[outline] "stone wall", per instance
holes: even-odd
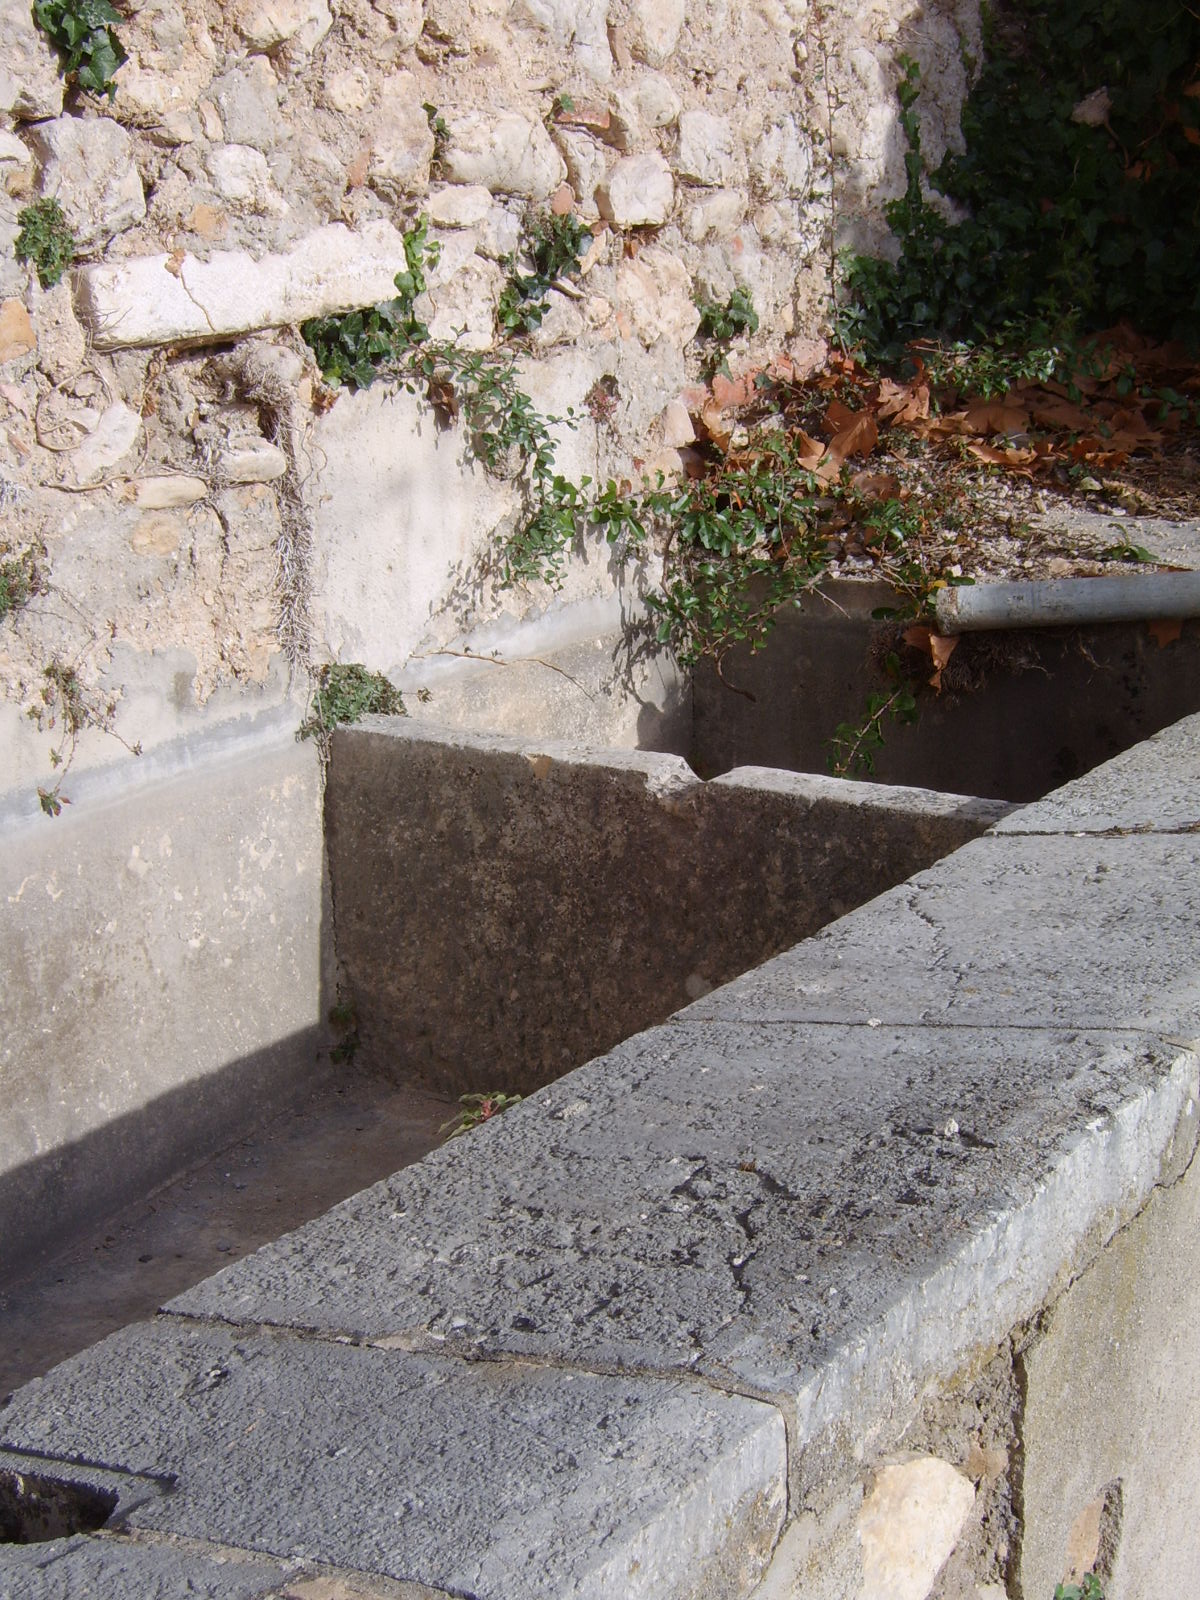
[[[383,1074],[450,1093],[531,1090],[668,1015],[972,839],[1008,811],[1003,803],[749,768],[705,785],[676,756],[452,733],[387,717],[335,733],[326,808],[337,949],[345,996],[355,1005],[362,1057]]]
[[[416,650],[443,647],[498,615],[535,619],[554,601],[548,589],[498,594],[488,554],[516,516],[514,487],[464,463],[460,429],[439,430],[423,404],[376,390],[330,403],[296,329],[300,320],[389,297],[407,225],[427,214],[442,254],[419,308],[434,336],[485,349],[498,344],[494,310],[527,210],[571,210],[594,230],[581,279],[549,294],[549,311],[521,353],[523,381],[540,409],[577,418],[559,433],[562,470],[599,479],[678,469],[697,364],[697,303],[749,289],[762,322],[753,353],[809,359],[825,322],[834,238],[878,239],[884,202],[904,187],[892,90],[903,51],[923,63],[925,144],[935,158],[953,126],[978,28],[971,0],[925,6],[902,0],[834,11],[803,0],[698,0],[352,0],[126,1],[119,33],[129,54],[110,102],[67,88],[24,0],[3,0],[0,16],[0,484],[5,546],[34,550],[44,590],[0,629],[0,752],[21,794],[45,778],[54,735],[45,713],[46,665],[66,661],[127,743],[145,748],[218,718],[280,702],[291,672],[315,659],[356,659],[395,674]],[[77,266],[48,291],[14,255],[18,210],[39,197],[57,197],[80,246]],[[611,593],[614,576],[594,549],[574,559],[560,604]],[[89,731],[79,743],[75,768],[120,758],[120,747]]]

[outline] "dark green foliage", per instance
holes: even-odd
[[[509,260],[510,274],[497,304],[497,321],[502,331],[525,335],[539,326],[545,314],[545,297],[555,282],[578,272],[581,256],[593,238],[590,232],[576,217],[547,214],[526,219],[521,252],[532,266],[530,274],[517,273],[515,258]]]
[[[36,0],[32,10],[36,21],[62,54],[63,76],[73,77],[81,88],[114,98],[116,90],[113,76],[128,57],[114,28],[124,20],[107,0]]]
[[[425,267],[435,265],[441,249],[437,242],[428,240],[428,220],[422,217],[414,228],[404,235],[405,267],[394,276],[397,294],[392,300],[343,314],[308,320],[301,325],[301,335],[311,348],[325,381],[336,386],[345,383],[358,390],[370,386],[383,369],[428,337],[428,327],[416,317],[413,304],[426,287]]]
[[[698,337],[720,343],[727,343],[743,333],[755,333],[759,326],[759,318],[754,308],[750,291],[743,287],[735,290],[724,306],[714,302],[699,303],[700,319]]]
[[[334,727],[340,724],[353,724],[368,714],[407,715],[401,695],[383,674],[371,673],[360,663],[333,663],[322,666],[317,673],[313,691],[312,713],[299,727],[299,737],[327,740]]]
[[[49,288],[58,283],[64,272],[74,261],[76,253],[75,239],[57,199],[44,198],[22,209],[17,216],[20,229],[14,247],[17,260],[30,262],[36,268],[42,288]]]
[[[920,85],[917,64],[902,57],[901,120],[908,142],[906,195],[888,207],[889,220],[902,245],[896,264],[857,256],[849,261],[840,331],[875,358],[892,359],[915,336],[984,342],[1004,332],[1008,344],[1044,344],[1127,320],[1147,335],[1200,345],[1200,13],[1175,0],[1082,0],[1066,6],[1048,0],[1010,0],[988,20],[985,66],[963,112],[964,153],[950,155],[929,178],[932,187],[969,211],[965,221],[949,222],[922,193],[923,166],[916,112]]]

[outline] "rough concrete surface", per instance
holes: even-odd
[[[173,1311],[240,1322],[253,1317],[336,1335],[632,1370],[688,1371],[781,1397],[808,1452],[792,1462],[810,1494],[825,1468],[832,1431],[900,1432],[914,1395],[969,1348],[995,1342],[1042,1301],[1065,1257],[1136,1209],[1158,1170],[1146,1153],[1180,1121],[1197,1067],[1193,1056],[1134,1037],[1016,1027],[1010,1030],[745,1026],[668,1024],[619,1047],[462,1143],[374,1188],[172,1302]],[[1111,1128],[1085,1159],[1089,1129],[1109,1114]]]
[[[977,839],[948,859],[683,1013],[699,1020],[836,1022],[1000,1028],[1021,1024],[1075,1028],[1157,1029],[1190,1038],[1200,1032],[1200,835],[1075,836],[1070,830],[1042,837],[1014,832]]]
[[[5,1277],[82,1222],[141,1193],[260,1117],[275,1098],[300,1093],[313,1073],[322,1031],[327,959],[317,754],[285,733],[254,751],[203,761],[105,803],[69,811],[53,825],[43,817],[9,831],[1,871],[6,910],[0,944],[6,977],[4,1034],[0,1044],[0,1223]]]
[[[704,786],[678,757],[450,733],[422,723],[375,718],[335,734],[326,811],[340,961],[358,1010],[365,1049],[374,1066],[399,1078],[452,1092],[527,1089],[556,1076],[780,949],[975,835],[1004,812],[1001,805],[789,774],[742,773]]]
[[[177,1480],[171,1496],[144,1502],[125,1519],[129,1530],[169,1532],[287,1559],[318,1560],[494,1599],[627,1596],[658,1600],[693,1593],[695,1577],[730,1552],[736,1568],[711,1593],[742,1594],[764,1566],[784,1515],[786,1466],[782,1420],[771,1407],[688,1383],[675,1385],[534,1368],[482,1366],[259,1331],[212,1329],[162,1319],[125,1330],[20,1391],[0,1419],[5,1444],[64,1459],[96,1461]]]
[[[1120,1600],[1160,1600],[1164,1595],[1196,1593],[1200,1573],[1195,1537],[1195,1452],[1200,1430],[1200,1384],[1195,1357],[1195,1331],[1200,1313],[1200,1164],[1194,1161],[1178,1184],[1157,1190],[1146,1207],[1057,1302],[1024,1358],[1024,1509],[1020,1572],[1025,1595],[1047,1596],[1068,1574],[1072,1526],[1091,1503],[1099,1514],[1080,1554],[1087,1567],[1103,1571],[1106,1592]],[[1120,1497],[1116,1525],[1106,1539],[1102,1504],[1115,1488]]]
[[[1040,1466],[1015,1489],[1054,1488],[1051,1461],[1080,1424],[1070,1405],[1055,1410],[1079,1312],[1090,1322],[1080,1361],[1105,1365],[1106,1286],[1087,1296],[1087,1269],[1116,1274],[1117,1312],[1148,1410],[1170,1403],[1171,1350],[1185,1360],[1188,1306],[1154,1288],[1192,1234],[1190,1170],[1200,1116],[1193,836],[1174,833],[1075,838],[1070,823],[1118,804],[1132,778],[1127,767],[1092,774],[1063,799],[1062,831],[998,834],[977,841],[783,957],[532,1096],[511,1111],[177,1299],[154,1324],[126,1331],[18,1392],[0,1419],[7,1446],[181,1477],[177,1493],[138,1508],[130,1523],[295,1559],[335,1561],[472,1595],[748,1595],[783,1528],[783,1483],[790,1527],[762,1594],[864,1600],[863,1495],[911,1434],[922,1449],[972,1478],[1020,1470],[1020,1451],[941,1450],[930,1407],[961,1396],[1015,1345],[1037,1406],[1021,1420]],[[1114,1425],[1083,1444],[1078,1493],[1091,1498],[1119,1475],[1128,1507],[1162,1493],[1156,1439]],[[1167,1520],[1180,1573],[1200,1571],[1194,1525]],[[1044,1371],[1033,1336],[1048,1309]],[[995,1582],[995,1556],[985,1551],[978,1583]],[[953,1583],[973,1582],[954,1552]]]

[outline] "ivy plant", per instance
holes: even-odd
[[[63,75],[72,79],[83,89],[113,98],[116,92],[115,73],[128,57],[115,30],[123,19],[108,0],[35,0],[33,11],[36,22],[61,52]]]

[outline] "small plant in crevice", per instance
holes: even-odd
[[[1059,1583],[1054,1592],[1054,1600],[1105,1600],[1103,1588],[1100,1578],[1093,1572],[1089,1572],[1076,1582]]]
[[[17,259],[31,264],[36,269],[42,289],[47,289],[57,284],[75,259],[77,251],[75,238],[57,199],[43,198],[22,209],[18,215],[19,232],[15,240],[14,251]]]
[[[743,334],[757,332],[760,322],[749,289],[740,287],[735,289],[724,305],[710,301],[699,302],[700,321],[697,337],[716,343],[726,344]]]
[[[529,334],[540,325],[546,313],[546,297],[553,286],[577,273],[584,253],[593,238],[590,230],[573,215],[527,215],[518,254],[508,259],[509,276],[497,303],[497,322],[502,332],[519,335]],[[528,261],[532,271],[523,274],[517,270],[519,259]]]
[[[352,724],[371,714],[405,716],[406,712],[401,694],[383,674],[371,672],[361,663],[328,663],[318,669],[313,682],[310,713],[300,725],[297,735],[300,739],[317,738],[324,755],[328,753],[328,743],[333,730],[337,725]]]
[[[323,378],[332,385],[348,384],[355,389],[368,388],[383,371],[428,336],[428,327],[415,315],[415,301],[427,289],[426,267],[436,265],[440,254],[440,244],[428,238],[428,219],[424,217],[402,237],[406,264],[394,277],[397,295],[388,301],[342,314],[307,320],[301,326],[301,335],[312,350]]]
[[[5,543],[0,543],[0,622],[17,612],[39,591],[42,580],[37,563],[37,556],[33,550],[27,549],[15,554],[10,554],[10,547]]]
[[[38,700],[26,713],[41,731],[53,731],[58,736],[50,752],[50,764],[60,774],[52,788],[39,787],[37,792],[42,812],[56,818],[68,800],[60,789],[75,758],[80,737],[89,728],[116,738],[133,756],[142,754],[141,743],[131,744],[115,731],[117,700],[104,695],[84,680],[77,665],[54,658],[44,666]]]
[[[459,1097],[460,1111],[440,1127],[440,1132],[446,1140],[459,1137],[493,1117],[502,1113],[521,1101],[523,1095],[495,1091],[487,1093],[468,1093]]]
[[[113,98],[116,92],[115,73],[127,59],[127,54],[115,30],[124,19],[107,0],[35,0],[33,11],[36,22],[62,54],[61,69],[63,76],[74,80],[80,88]]]

